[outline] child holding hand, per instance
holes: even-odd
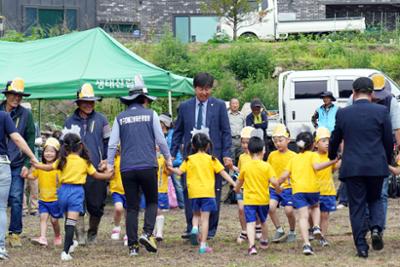
[[[212,253],[212,248],[207,245],[207,237],[208,233],[210,212],[217,210],[217,205],[215,197],[215,174],[219,174],[232,185],[236,185],[232,178],[228,175],[220,161],[206,152],[208,151],[212,151],[212,143],[207,134],[201,132],[194,135],[191,142],[191,149],[192,153],[185,159],[179,168],[169,169],[178,175],[186,174],[189,200],[190,200],[193,213],[192,224],[193,226],[191,231],[190,238],[192,245],[198,245],[198,241],[200,238],[200,243],[199,254]],[[199,227],[201,227],[200,234],[199,231]]]

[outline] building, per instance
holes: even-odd
[[[43,28],[61,24],[71,30],[82,30],[99,26],[112,33],[146,40],[156,38],[164,32],[165,27],[173,31],[176,36],[184,42],[197,41],[207,41],[215,34],[218,18],[201,8],[205,1],[193,0],[66,0],[0,0],[0,16],[5,16],[5,29],[13,29],[23,32],[29,31],[30,27],[40,24]],[[360,16],[366,17],[367,26],[381,26],[392,29],[398,28],[400,16],[400,0],[305,0],[301,1],[289,0],[277,0],[278,4],[279,19],[284,20],[295,19],[299,20],[320,19],[329,18],[333,19]]]
[[[0,0],[0,16],[5,16],[5,28],[27,33],[31,27],[39,24],[46,29],[57,25],[61,25],[71,30],[94,28],[97,24],[96,17],[96,0],[87,0],[83,1],[79,0]]]

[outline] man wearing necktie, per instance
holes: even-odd
[[[188,154],[190,149],[189,145],[192,137],[191,131],[195,130],[208,129],[210,138],[213,144],[214,149],[210,152],[222,162],[223,161],[226,167],[232,167],[233,163],[231,157],[231,131],[226,106],[224,101],[211,97],[211,95],[214,79],[209,73],[198,73],[194,79],[193,84],[196,96],[180,104],[173,138],[171,151],[172,157],[175,157],[182,144],[184,145],[183,154],[184,159]],[[221,195],[222,178],[218,175],[216,175],[215,187],[216,191],[216,198],[218,209],[216,212],[211,212],[208,237],[212,238],[216,235],[219,217],[219,207]],[[188,238],[192,227],[192,215],[190,203],[188,200],[187,188],[185,188],[184,197],[185,195],[185,212],[187,227],[181,238]],[[184,179],[184,184],[187,182]]]

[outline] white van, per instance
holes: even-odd
[[[369,77],[376,73],[380,73],[384,75],[386,79],[386,89],[390,90],[397,99],[400,95],[400,88],[394,81],[380,71],[372,69],[329,69],[325,70],[297,71],[288,71],[280,74],[279,79],[279,122],[284,123],[289,130],[293,139],[303,130],[308,130],[315,131],[311,122],[311,118],[317,108],[323,104],[320,94],[329,90],[337,100],[335,104],[341,107],[345,107],[349,97],[352,93],[352,84],[355,79],[359,77]]]

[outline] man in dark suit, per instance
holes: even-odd
[[[209,73],[198,73],[194,79],[193,83],[196,96],[180,104],[173,138],[171,151],[172,157],[175,157],[182,144],[184,145],[183,157],[187,156],[192,136],[191,132],[195,129],[208,128],[210,138],[213,144],[213,154],[228,167],[232,167],[231,151],[231,131],[226,106],[224,101],[211,97],[211,93],[214,81],[214,79]],[[221,194],[222,178],[217,174],[215,184],[217,205],[218,209],[216,212],[211,212],[208,237],[211,238],[215,236],[218,224]],[[190,203],[188,200],[187,188],[185,188],[184,197],[185,195],[185,212],[187,228],[182,238],[188,238],[192,227],[192,213]]]
[[[384,223],[383,206],[381,195],[383,179],[389,175],[388,165],[391,159],[393,147],[392,129],[388,109],[384,106],[371,103],[373,88],[372,80],[363,76],[353,82],[354,105],[338,110],[336,117],[336,124],[330,140],[329,151],[329,159],[337,158],[337,151],[343,139],[344,147],[339,179],[346,182],[348,194],[350,219],[352,228],[354,242],[356,246],[359,257],[367,258],[369,248],[365,236],[370,228],[373,250],[381,250],[383,246],[382,232]],[[369,222],[366,221],[367,203],[369,212]]]

